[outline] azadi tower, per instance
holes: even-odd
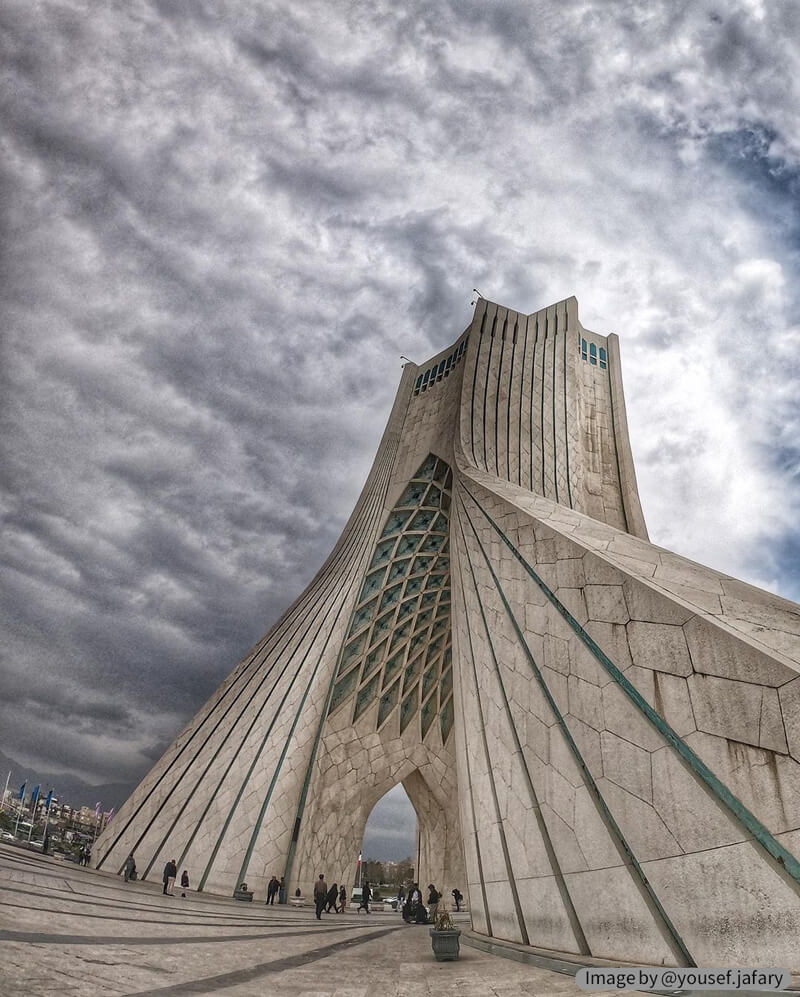
[[[128,800],[94,848],[95,865],[115,872],[133,850],[141,874],[159,880],[165,861],[174,857],[200,889],[229,895],[243,879],[262,896],[273,873],[308,896],[317,874],[352,885],[365,822],[376,801],[401,781],[418,813],[418,881],[467,892],[475,932],[579,956],[668,965],[800,967],[800,606],[655,546],[647,539],[629,443],[617,336],[599,336],[582,327],[574,297],[528,315],[479,299],[471,325],[453,345],[421,366],[407,365],[369,478],[338,543],[310,585],[204,706]]]

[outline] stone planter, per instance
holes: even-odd
[[[452,961],[459,958],[460,950],[460,929],[442,930],[431,928],[430,933],[432,943],[432,947],[436,961]]]

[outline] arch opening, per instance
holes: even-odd
[[[396,896],[399,886],[406,886],[415,879],[418,867],[419,817],[402,783],[398,783],[378,800],[367,818],[360,853],[363,859],[357,872],[356,887],[368,880],[373,890],[378,890],[381,898]]]

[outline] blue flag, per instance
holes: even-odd
[[[39,796],[40,788],[39,784],[37,784],[34,789],[31,795],[31,807],[35,806],[38,800]]]
[[[19,799],[21,802],[24,798],[25,791],[27,783],[27,779],[26,781],[24,781],[20,788],[19,795]]]
[[[46,806],[48,810],[51,805],[53,797],[54,791],[52,788],[48,793],[46,801]]]

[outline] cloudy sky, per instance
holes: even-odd
[[[0,287],[3,613],[0,750],[43,771],[68,770],[93,782],[138,780],[179,728],[311,577],[331,547],[363,483],[396,390],[401,352],[419,361],[448,345],[471,320],[471,288],[525,313],[574,293],[586,327],[621,336],[626,396],[642,500],[652,540],[700,561],[800,600],[799,445],[800,7],[780,2],[505,2],[259,2],[240,0],[6,0],[0,13],[3,261]]]

